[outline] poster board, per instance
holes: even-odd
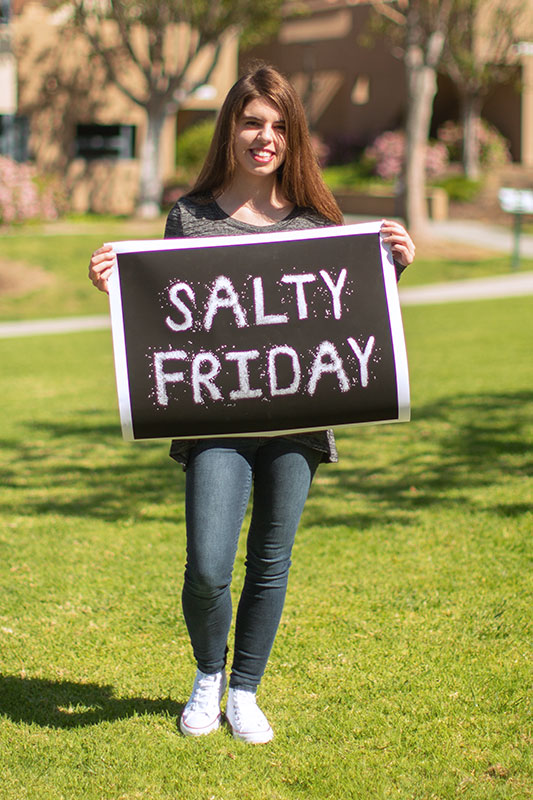
[[[315,430],[343,425],[404,421],[409,420],[409,387],[406,351],[393,261],[379,234],[380,222],[327,228],[237,236],[121,242],[111,242],[119,262],[109,281],[112,330],[121,427],[126,440],[247,435],[268,435]]]

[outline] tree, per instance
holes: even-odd
[[[478,179],[480,171],[480,150],[479,135],[482,106],[490,88],[509,79],[513,69],[509,62],[510,49],[518,39],[519,23],[526,9],[525,0],[508,0],[504,2],[481,0],[454,0],[450,21],[450,25],[443,53],[442,69],[449,75],[458,90],[461,106],[461,119],[463,131],[463,165],[465,173],[469,178]]]
[[[407,223],[412,231],[419,232],[426,227],[428,218],[426,196],[425,153],[429,137],[434,100],[437,90],[437,71],[442,57],[454,0],[398,0],[393,3],[375,3],[375,9],[387,22],[388,35],[392,37],[401,51],[405,67],[407,87],[407,109],[405,126],[406,136],[406,151],[404,171],[404,210]]]
[[[162,189],[158,160],[160,139],[164,123],[169,114],[175,113],[188,97],[208,81],[216,65],[225,36],[239,34],[252,40],[272,30],[278,18],[280,0],[262,0],[261,4],[245,0],[109,0],[69,0],[74,13],[72,23],[88,40],[92,54],[104,64],[108,81],[146,112],[147,125],[140,161],[139,214],[151,217],[158,213]],[[193,64],[197,69],[195,81],[191,76]],[[202,67],[198,77],[198,64]]]

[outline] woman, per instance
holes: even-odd
[[[227,641],[232,618],[230,584],[240,531],[253,484],[253,512],[247,541],[246,576],[237,612],[233,660],[225,715],[236,739],[261,744],[273,738],[273,730],[256,702],[256,692],[268,660],[282,613],[295,534],[317,464],[338,460],[332,431],[282,436],[224,438],[172,442],[170,454],[186,468],[187,559],[182,597],[183,611],[198,667],[192,691],[179,722],[184,735],[206,735],[220,726],[220,704],[226,688]],[[343,224],[342,215],[330,191],[325,187],[313,152],[302,106],[291,84],[273,67],[261,65],[242,77],[231,89],[219,114],[213,140],[203,168],[193,189],[170,210],[164,237],[215,236],[304,229]],[[385,221],[381,230],[385,241],[391,245],[399,273],[414,259],[414,245],[401,224]],[[88,274],[96,287],[104,291],[116,258],[111,248],[105,245],[93,254]]]

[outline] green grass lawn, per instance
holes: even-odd
[[[338,433],[341,461],[320,468],[297,540],[285,614],[259,697],[277,733],[271,745],[254,747],[235,742],[225,728],[197,742],[181,737],[175,722],[189,693],[194,667],[179,601],[184,559],[183,472],[167,456],[167,442],[126,444],[120,439],[109,331],[0,340],[2,371],[0,557],[0,765],[2,800],[345,800],[524,800],[531,796],[531,557],[532,319],[531,298],[404,309],[412,388],[413,421],[407,424],[345,429]],[[72,281],[92,244],[71,242],[65,282]],[[242,546],[234,580],[236,597],[243,577]],[[86,297],[105,302],[90,286]],[[34,315],[50,316],[52,307],[46,306]]]
[[[417,257],[414,263],[402,274],[400,287],[424,285],[435,283],[481,278],[510,273],[510,257],[502,254],[490,254],[482,258],[445,258],[441,256],[425,257]],[[520,266],[520,271],[533,271],[533,259],[521,259]]]
[[[74,229],[72,234],[53,231],[64,230],[64,225],[52,225],[46,234],[34,226],[25,226],[3,238],[1,258],[4,264],[11,262],[13,270],[20,269],[23,276],[25,291],[17,293],[0,293],[0,320],[12,320],[106,313],[107,305],[100,292],[95,291],[88,279],[88,264],[91,253],[104,242],[130,239],[161,238],[164,230],[164,220],[151,224],[141,223],[136,227],[127,221],[88,220],[82,223],[72,223],[67,227]],[[39,272],[32,287],[32,276],[24,278],[24,266],[38,268]]]

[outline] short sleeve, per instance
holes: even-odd
[[[170,211],[167,218],[165,228],[164,238],[181,238],[184,236],[180,210],[178,202],[176,203]]]
[[[406,268],[405,266],[395,259],[394,260],[394,265],[396,274],[396,278],[397,282],[399,282],[401,275]]]

